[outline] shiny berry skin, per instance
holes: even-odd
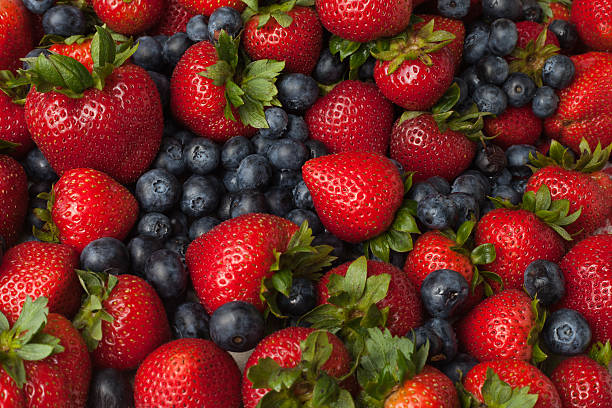
[[[33,43],[30,19],[30,15],[24,6],[21,0],[0,0],[0,70],[9,69],[18,69],[21,65],[19,58],[25,57],[28,52],[33,48]]]
[[[563,402],[563,407],[570,408],[597,408],[606,407],[612,399],[612,377],[608,370],[597,362],[585,355],[581,355],[568,358],[561,362],[551,374],[551,379],[557,390]]]
[[[99,18],[111,29],[116,32],[123,34],[136,34],[147,30],[155,25],[160,19],[164,10],[165,4],[165,0],[132,0],[128,2],[121,0],[92,0],[94,10]]]

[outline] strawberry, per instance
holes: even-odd
[[[316,389],[327,380],[325,388],[329,387],[328,395],[332,396],[331,386],[335,388],[335,392],[343,394],[344,398],[351,398],[346,390],[339,390],[337,382],[332,379],[344,376],[350,371],[351,363],[349,353],[339,338],[329,332],[300,327],[290,327],[278,331],[264,338],[256,347],[246,363],[242,385],[242,400],[245,408],[267,407],[274,398],[292,402],[298,400],[303,403],[311,401],[305,394],[310,390]],[[295,373],[291,383],[286,383],[280,386],[273,384],[273,374]],[[331,398],[324,401],[330,403]]]
[[[26,154],[33,146],[30,134],[27,128],[25,117],[25,110],[23,106],[12,101],[12,95],[6,94],[0,88],[0,111],[5,112],[0,118],[0,151],[2,151],[2,143],[6,141],[12,143],[18,144],[14,149],[8,152],[13,156],[19,159],[23,158]],[[6,71],[0,72],[0,77],[4,75],[11,75]]]
[[[539,23],[531,21],[520,21],[516,23],[517,33],[518,34],[516,47],[518,48],[525,49],[530,42],[535,42],[542,32],[546,27]],[[559,42],[556,36],[550,30],[546,30],[546,33],[544,41],[544,45],[553,45],[559,48]]]
[[[612,103],[612,54],[600,52],[590,52],[585,54],[571,57],[576,69],[576,73],[573,81],[568,87],[558,92],[560,100],[557,112],[545,120],[544,125],[546,135],[579,152],[579,144],[584,137],[590,145],[595,146],[599,141],[604,147],[612,143],[612,114],[609,107]]]
[[[571,8],[571,13],[570,22],[575,25],[576,29],[581,40],[590,48],[595,50],[612,51],[612,1],[606,0],[573,0]]]
[[[127,274],[117,276],[94,272],[78,271],[80,281],[88,296],[84,301],[73,323],[76,328],[80,330],[90,351],[94,362],[97,366],[113,368],[119,370],[133,370],[156,348],[170,339],[170,330],[166,314],[161,300],[153,288],[141,278]]]
[[[230,355],[210,341],[201,339],[183,338],[163,345],[148,355],[137,371],[134,383],[134,399],[136,408],[156,407],[161,408],[181,406],[187,408],[240,408],[240,372],[236,364]]]
[[[140,33],[154,26],[160,19],[165,7],[165,0],[132,0],[119,2],[115,0],[93,0],[92,3],[95,13],[109,28],[116,32],[123,34],[135,34]]]
[[[582,314],[588,321],[592,331],[594,341],[606,341],[612,338],[612,294],[608,288],[612,279],[612,235],[603,234],[586,238],[574,246],[563,258],[559,264],[563,272],[566,283],[566,294],[559,305],[559,307],[574,309]]]
[[[382,0],[373,0],[365,2],[358,0],[315,0],[316,8],[322,23],[328,31],[344,39],[356,42],[368,42],[383,37],[395,36],[404,30],[409,24],[412,11],[412,0],[400,0],[393,2]]]
[[[612,148],[612,144],[603,150],[599,144],[593,154],[585,140],[580,146],[582,154],[578,161],[574,160],[570,153],[561,144],[553,140],[549,150],[549,157],[539,154],[532,162],[538,169],[527,182],[526,191],[537,191],[542,185],[546,185],[551,191],[551,199],[556,200],[565,199],[569,201],[569,212],[581,210],[580,215],[576,221],[567,227],[568,232],[583,237],[590,234],[603,224],[612,210],[612,203],[605,192],[591,175],[599,172],[607,162]]]
[[[72,39],[68,40],[68,39],[63,43],[56,43],[49,47],[49,51],[70,57],[78,61],[86,67],[88,71],[93,72],[94,64],[91,52],[91,38],[82,37],[76,39],[73,43]]]
[[[5,244],[10,247],[16,240],[20,232],[27,212],[28,192],[27,178],[24,169],[16,160],[9,156],[0,153],[0,236],[3,237]]]
[[[33,47],[33,43],[30,16],[23,4],[21,0],[0,0],[0,70],[13,70],[18,68],[21,64],[20,58],[24,57]]]
[[[77,252],[69,246],[61,244],[44,243],[35,241],[29,241],[18,245],[7,251],[0,265],[0,309],[6,316],[11,323],[16,321],[28,296],[36,299],[42,296],[47,297],[50,311],[54,313],[58,313],[70,318],[77,311],[80,300],[80,291],[77,277],[74,270],[78,265],[79,261]]]
[[[159,148],[163,126],[163,118],[160,97],[154,82],[143,68],[133,65],[122,65],[136,48],[129,48],[127,43],[117,46],[106,29],[99,28],[92,41],[99,45],[100,52],[93,54],[94,72],[90,73],[79,61],[61,55],[41,56],[30,61],[31,69],[21,73],[33,86],[26,99],[26,120],[33,139],[58,175],[74,168],[89,167],[105,172],[121,182],[134,182],[148,167]],[[64,77],[49,76],[49,70],[58,69],[68,74]]]
[[[171,108],[175,118],[198,135],[219,142],[223,142],[236,135],[250,136],[254,134],[256,128],[268,128],[263,107],[280,104],[276,98],[277,91],[274,85],[276,78],[284,66],[284,62],[276,62],[268,60],[258,60],[247,65],[242,73],[236,72],[238,65],[238,47],[240,39],[233,39],[222,30],[217,46],[205,41],[196,44],[187,50],[174,70],[171,81]],[[249,86],[250,81],[266,82],[266,86]]]
[[[262,311],[267,301],[275,314],[279,313],[274,301],[275,289],[288,295],[291,285],[292,273],[306,275],[319,272],[323,268],[330,265],[332,259],[328,257],[332,247],[321,246],[311,247],[312,239],[311,231],[305,224],[300,228],[288,220],[272,215],[251,213],[224,222],[191,243],[186,254],[186,261],[196,293],[207,311],[212,314],[217,308],[230,301],[241,300],[254,305]],[[282,287],[275,286],[281,279],[271,279],[276,271],[280,271],[288,284]],[[297,248],[310,252],[300,254]]]
[[[25,367],[28,380],[23,387],[23,391],[28,401],[28,406],[37,407],[62,408],[71,404],[70,385],[62,375],[59,369],[46,361],[36,362],[37,363],[26,362]]]
[[[512,53],[507,58],[510,64],[510,72],[523,72],[532,78],[538,87],[542,87],[542,70],[546,60],[560,51],[559,42],[555,34],[549,30],[544,25],[530,21],[521,21],[516,24],[518,36],[516,46]]]
[[[347,151],[368,151],[385,154],[389,145],[389,141],[393,124],[394,110],[392,103],[385,98],[375,85],[353,80],[348,80],[340,83],[325,96],[321,98],[307,111],[305,118],[312,139],[322,142],[332,154]]]
[[[254,9],[248,8],[244,16],[250,16],[246,21],[242,41],[245,51],[253,60],[268,59],[285,62],[285,70],[289,72],[295,72],[309,75],[317,63],[322,46],[323,38],[323,31],[315,10],[309,7],[295,6],[290,2]]]
[[[246,3],[241,0],[178,0],[179,4],[183,7],[189,12],[193,14],[202,14],[206,16],[210,16],[217,8],[222,7],[230,7],[235,9],[241,13],[246,7]]]
[[[561,401],[558,393],[551,381],[536,367],[524,361],[509,359],[498,359],[494,361],[482,362],[470,370],[463,380],[464,388],[479,402],[484,402],[489,406],[515,406],[523,408],[562,408]],[[509,400],[503,401],[497,400],[504,397],[513,399],[514,404],[505,405],[497,404],[510,402]]]
[[[568,0],[546,0],[541,3],[540,4],[543,10],[544,20],[548,26],[552,21],[557,20],[561,20],[570,21],[570,10],[572,5],[572,1]]]
[[[111,237],[123,240],[128,234],[138,217],[138,203],[132,194],[123,186],[104,173],[91,169],[74,169],[65,172],[53,188],[50,194],[43,194],[39,197],[48,199],[48,210],[40,210],[35,213],[43,220],[47,222],[43,231],[34,231],[40,238],[47,241],[60,242],[71,246],[80,252],[92,241],[104,237]]]
[[[152,30],[152,34],[157,35],[164,35],[171,36],[179,32],[185,32],[187,23],[195,14],[188,11],[181,5],[181,0],[168,0],[167,5],[157,25]]]
[[[463,21],[444,17],[437,15],[420,14],[415,16],[417,17],[423,20],[423,21],[416,23],[413,27],[413,31],[418,31],[428,23],[433,20],[434,22],[434,27],[438,30],[442,30],[452,34],[456,37],[446,46],[453,57],[455,67],[458,67],[461,62],[461,59],[463,51],[463,46],[465,35],[465,27]]]
[[[26,399],[21,389],[19,389],[12,378],[8,374],[5,370],[0,370],[0,393],[1,397],[0,402],[2,402],[3,406],[13,408],[25,408],[27,405]]]
[[[531,106],[515,107],[509,106],[503,113],[494,117],[486,117],[484,120],[484,129],[487,136],[494,137],[493,142],[504,149],[516,144],[525,144],[534,145],[542,133],[543,127],[542,120],[533,113]]]

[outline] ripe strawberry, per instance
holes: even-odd
[[[516,25],[518,35],[516,47],[522,49],[526,48],[529,42],[535,42],[546,26],[536,22],[530,21],[518,21]],[[554,45],[559,48],[559,42],[556,36],[549,30],[547,30],[546,37],[543,45]]]
[[[20,388],[15,384],[14,380],[10,377],[6,371],[2,369],[0,372],[0,393],[1,397],[0,402],[2,402],[3,406],[13,408],[25,408],[27,404],[25,396]]]
[[[20,0],[0,0],[0,70],[15,70],[21,66],[20,58],[24,57],[33,47],[32,33],[31,28],[30,15]]]
[[[78,310],[80,299],[80,290],[78,280],[74,270],[80,264],[77,252],[68,245],[45,243],[34,241],[30,241],[17,245],[6,252],[0,265],[0,309],[6,316],[11,323],[16,321],[28,296],[35,299],[43,296],[47,298],[51,312],[58,313],[70,318]]]
[[[88,71],[93,72],[94,64],[91,54],[91,38],[83,37],[73,42],[65,43],[56,43],[49,47],[49,51],[70,57],[78,61],[86,67]]]
[[[487,393],[489,398],[509,396],[507,386],[513,389],[527,387],[522,393],[518,395],[519,399],[514,406],[528,408],[532,407],[539,408],[562,408],[561,401],[558,393],[550,379],[536,367],[524,361],[509,359],[498,359],[494,361],[482,362],[469,371],[463,381],[466,390],[474,396],[477,401],[482,402],[487,400]],[[487,390],[488,380],[496,374],[498,379],[506,383],[506,392],[494,392],[496,387]],[[509,405],[494,405],[490,404],[486,406],[511,406]],[[516,390],[513,394],[517,394]]]
[[[179,32],[185,32],[187,23],[195,14],[188,11],[181,5],[181,0],[168,0],[167,5],[157,25],[152,30],[152,35],[159,35],[159,34],[171,36]]]
[[[316,64],[322,47],[323,37],[323,30],[315,10],[308,7],[296,6],[288,10],[287,3],[260,8],[256,10],[249,8],[246,13],[253,15],[246,21],[242,38],[244,49],[252,59],[269,59],[285,62],[285,71],[294,72],[310,75]]]
[[[25,117],[25,110],[23,106],[12,102],[11,96],[4,93],[0,89],[0,110],[4,113],[0,118],[0,144],[4,141],[18,144],[11,152],[6,152],[19,159],[23,158],[26,154],[33,146],[30,134],[27,128]],[[3,149],[0,145],[0,152]]]
[[[154,26],[160,19],[165,6],[165,0],[132,0],[119,2],[115,0],[93,0],[92,3],[95,13],[109,28],[116,32],[123,34],[135,34],[140,33]]]
[[[28,192],[27,178],[24,169],[16,160],[9,156],[0,154],[0,236],[3,237],[5,244],[9,247],[15,242],[20,232],[27,212]]]
[[[594,341],[606,341],[612,338],[612,294],[609,289],[612,278],[612,235],[603,234],[586,238],[574,246],[565,256],[559,264],[563,272],[566,283],[566,294],[558,307],[574,309],[582,314],[588,321],[592,331]]]
[[[575,25],[576,29],[581,40],[590,48],[595,50],[612,51],[612,2],[608,0],[573,0],[571,8],[571,15],[570,22]]]
[[[421,372],[410,379],[401,384],[397,391],[388,396],[385,402],[385,408],[401,408],[412,405],[416,406],[425,406],[429,405],[444,408],[454,408],[459,407],[458,397],[451,380],[439,370],[431,366],[425,366]]]
[[[140,366],[136,374],[134,384],[134,398],[136,408],[156,407],[161,408],[180,406],[187,408],[240,408],[240,371],[231,356],[209,340],[185,338],[162,345],[150,354]]]
[[[560,100],[557,112],[552,116],[546,119],[544,123],[546,135],[571,148],[576,152],[580,151],[579,145],[584,137],[590,145],[595,146],[599,141],[604,147],[612,143],[612,114],[609,107],[612,103],[612,54],[600,52],[590,52],[585,54],[571,57],[576,68],[576,72],[573,82],[566,88],[558,92]]]
[[[322,23],[329,32],[348,40],[358,42],[368,42],[383,37],[392,37],[402,32],[409,24],[412,11],[412,0],[399,0],[391,3],[385,0],[373,0],[365,2],[358,0],[315,0],[316,8]]]
[[[45,230],[36,233],[42,239],[47,241],[60,242],[71,246],[80,252],[92,241],[104,237],[112,237],[123,240],[128,234],[138,217],[138,203],[131,193],[123,186],[104,173],[91,169],[74,169],[65,172],[53,188],[52,193],[40,196],[47,198],[49,210],[36,212],[40,218],[47,223]]]
[[[559,42],[555,34],[549,30],[544,25],[530,21],[521,21],[516,24],[518,35],[517,43],[515,49],[507,59],[510,63],[510,72],[521,72],[530,76],[538,86],[542,86],[542,71],[545,61],[552,56],[558,54],[559,50]]]
[[[456,37],[447,46],[453,57],[455,67],[458,67],[461,62],[461,59],[463,51],[463,46],[465,35],[465,28],[464,23],[460,20],[452,19],[436,15],[420,14],[416,17],[423,19],[423,21],[415,24],[412,29],[417,31],[433,20],[434,22],[434,27],[438,30],[443,30],[454,35]]]
[[[63,377],[59,369],[44,360],[39,362],[26,362],[25,365],[27,381],[23,387],[23,391],[30,407],[38,407],[61,408],[71,405],[70,385]]]
[[[81,332],[97,366],[113,368],[119,370],[134,370],[155,349],[170,339],[170,330],[166,314],[161,300],[153,288],[141,278],[127,274],[116,276],[91,272],[78,271],[79,278],[88,295],[73,322],[74,326]]]
[[[570,10],[573,3],[569,0],[547,0],[541,4],[544,14],[544,21],[549,25],[552,21],[557,20],[561,20],[570,21]]]
[[[206,16],[210,16],[214,10],[220,7],[230,7],[235,9],[241,13],[246,7],[246,3],[241,0],[179,0],[179,4],[183,6],[187,11],[193,14],[202,14]]]
[[[309,128],[311,138],[322,142],[332,154],[347,151],[367,151],[385,154],[388,148],[393,123],[394,111],[392,103],[385,98],[375,85],[353,80],[348,80],[340,83],[329,93],[320,99],[306,112],[305,119]]]
[[[531,107],[532,106],[514,107],[509,106],[502,114],[495,117],[486,117],[484,120],[484,130],[488,137],[495,137],[492,142],[505,149],[516,144],[525,144],[534,145],[542,133],[543,125],[541,119],[535,116]]]
[[[322,371],[329,376],[337,378],[347,374],[352,366],[349,354],[346,348],[339,338],[328,332],[301,327],[289,327],[273,333],[262,340],[256,347],[246,363],[242,384],[242,400],[245,408],[255,408],[265,395],[270,393],[271,389],[265,386],[266,382],[262,374],[267,375],[277,372],[287,372],[291,369],[301,372],[306,372],[311,376],[315,374],[321,377]],[[293,383],[285,386],[287,390],[286,400],[299,397],[300,389],[307,389],[315,385],[300,375]],[[321,354],[330,353],[325,361],[315,361],[322,360]],[[313,363],[318,365],[321,369],[312,367]]]

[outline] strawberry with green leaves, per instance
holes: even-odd
[[[65,55],[78,61],[86,67],[89,72],[93,72],[94,64],[91,52],[91,46],[92,38],[81,36],[74,36],[65,39],[61,42],[56,42],[48,48],[50,52],[56,53],[61,55]]]
[[[21,165],[14,159],[8,155],[0,154],[0,236],[3,237],[4,243],[9,247],[14,244],[22,228],[27,211],[28,193],[28,183],[25,171]],[[0,152],[3,146],[15,146],[14,144],[5,142],[0,139]]]
[[[455,67],[458,67],[461,62],[461,59],[463,51],[463,45],[465,37],[465,27],[463,21],[444,17],[439,15],[423,14],[419,14],[414,16],[416,20],[423,20],[414,24],[412,28],[415,32],[419,30],[431,21],[433,21],[436,30],[442,30],[451,33],[456,37],[447,45],[448,49],[453,57]]]
[[[521,72],[527,75],[540,87],[542,86],[542,71],[545,61],[552,56],[558,54],[560,50],[558,40],[555,35],[543,25],[530,21],[524,21],[516,23],[518,35],[517,44],[511,55],[507,57],[510,68],[510,72]]]
[[[124,0],[120,2],[115,0],[92,0],[93,8],[96,14],[109,28],[118,33],[125,34],[137,34],[147,30],[155,25],[160,19],[165,8],[166,0]]]

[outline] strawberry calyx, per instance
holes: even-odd
[[[1,91],[11,98],[12,102],[16,104],[21,106],[25,105],[26,97],[29,91],[29,85],[20,83],[14,73],[8,70],[0,70],[0,91]]]
[[[591,358],[607,369],[609,366],[612,359],[612,347],[610,341],[611,340],[607,340],[605,344],[601,342],[598,342],[593,345],[589,352],[589,357]]]
[[[277,304],[277,297],[279,293],[289,297],[294,277],[303,277],[314,279],[320,277],[322,270],[330,266],[336,257],[330,255],[333,250],[332,246],[326,245],[311,246],[314,238],[307,222],[304,221],[297,232],[291,238],[286,251],[282,252],[274,250],[275,261],[269,269],[274,273],[271,277],[262,279],[260,294],[260,299],[267,304],[266,314],[271,313],[278,317],[284,317]]]
[[[293,407],[302,406],[351,408],[355,407],[352,396],[347,390],[340,387],[339,383],[353,373],[350,373],[341,378],[336,378],[326,373],[322,368],[332,355],[333,347],[329,340],[327,331],[317,330],[300,343],[301,353],[301,360],[295,367],[287,368],[281,367],[273,358],[264,358],[259,360],[257,364],[248,369],[247,378],[253,383],[252,387],[256,389],[270,389],[258,403],[257,408],[270,408],[282,406]]]
[[[541,306],[537,296],[531,301],[531,310],[534,317],[534,324],[529,333],[527,343],[532,346],[532,356],[531,360],[534,365],[538,364],[544,361],[548,358],[547,354],[543,351],[540,345],[539,336],[544,326],[547,316],[547,311]]]
[[[40,297],[33,301],[28,295],[16,323],[11,327],[5,315],[0,312],[0,359],[2,367],[21,389],[26,381],[26,375],[24,361],[37,361],[42,360],[50,356],[64,351],[64,347],[60,345],[60,338],[41,332],[46,324],[49,311],[47,306],[48,298]]]
[[[481,389],[481,393],[483,402],[479,401],[476,397],[465,389],[461,383],[456,384],[459,394],[462,408],[511,408],[509,407],[533,408],[536,404],[538,400],[538,394],[529,394],[530,386],[512,388],[509,384],[501,380],[491,367],[486,370],[486,378]]]
[[[535,40],[530,40],[524,48],[517,48],[510,54],[513,58],[510,62],[509,66],[510,72],[521,72],[531,77],[538,87],[542,87],[543,83],[542,76],[542,71],[545,61],[552,56],[559,53],[560,48],[553,44],[546,44],[548,30],[545,26],[542,31]]]
[[[213,80],[213,84],[225,88],[226,104],[224,110],[225,118],[236,121],[232,108],[237,109],[242,123],[257,128],[269,128],[264,112],[264,107],[273,106],[282,106],[277,97],[278,91],[275,85],[278,76],[284,68],[286,62],[264,59],[251,62],[245,61],[240,61],[239,52],[240,37],[233,38],[222,29],[216,46],[218,62],[210,66],[204,71],[197,74]],[[242,70],[242,63],[246,63]]]
[[[550,227],[564,239],[568,241],[572,241],[572,236],[563,228],[571,224],[577,220],[582,212],[582,207],[573,213],[569,214],[570,201],[566,199],[558,200],[552,200],[549,188],[543,183],[536,193],[529,191],[525,192],[522,202],[518,205],[512,205],[509,201],[500,199],[493,197],[488,197],[494,204],[496,208],[523,209],[534,213],[539,219]],[[581,233],[579,230],[576,234]]]
[[[258,17],[258,28],[262,28],[273,18],[281,27],[286,28],[290,26],[293,20],[293,18],[287,13],[297,6],[308,7],[315,5],[314,0],[291,0],[283,2],[279,4],[272,4],[268,6],[260,7],[257,0],[241,0],[248,6],[242,14],[242,19],[245,22],[256,16]]]
[[[37,197],[48,202],[46,208],[34,208],[33,212],[35,216],[45,223],[40,230],[33,225],[32,230],[33,236],[43,242],[54,243],[60,243],[59,233],[59,229],[52,220],[52,211],[55,200],[55,193],[53,187],[49,193],[44,192],[37,195]]]
[[[81,334],[89,350],[91,351],[95,350],[102,339],[102,321],[112,323],[114,319],[103,307],[102,303],[107,299],[118,282],[118,278],[111,274],[80,270],[76,270],[80,283],[86,292],[86,296],[80,308],[73,321],[73,325]]]
[[[535,158],[530,154],[531,169],[535,171],[540,168],[555,165],[568,170],[572,170],[587,173],[591,173],[599,171],[604,168],[608,161],[612,150],[612,144],[609,144],[606,148],[602,148],[601,142],[598,143],[594,151],[591,151],[588,142],[583,138],[580,143],[580,156],[577,160],[571,151],[556,140],[552,140],[549,150],[548,157],[539,152]]]

